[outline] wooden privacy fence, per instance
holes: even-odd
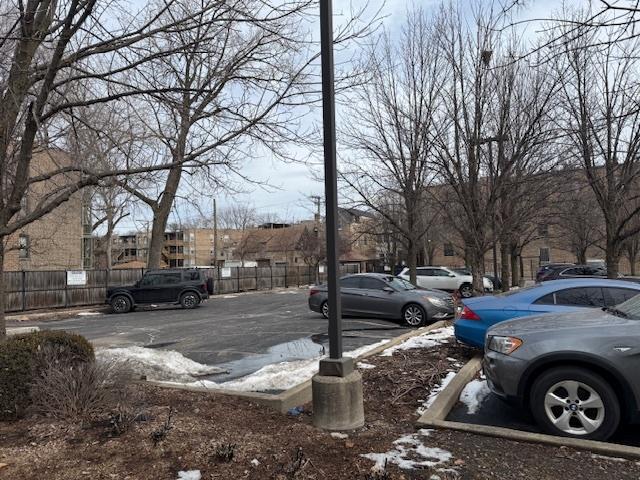
[[[6,312],[12,312],[48,308],[60,308],[104,304],[108,287],[131,285],[138,281],[144,273],[145,269],[120,269],[118,270],[86,270],[86,284],[82,286],[67,285],[67,271],[18,271],[4,272],[6,299]],[[297,287],[316,283],[316,276],[320,283],[326,282],[326,270],[321,267],[317,273],[313,267],[301,266],[276,266],[272,267],[220,267],[202,268],[206,276],[214,279],[214,294],[225,294],[279,288]],[[341,266],[341,274],[358,273],[358,265]]]

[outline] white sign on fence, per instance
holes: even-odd
[[[87,282],[87,272],[83,270],[79,270],[75,271],[66,271],[67,277],[67,286],[85,286]]]
[[[231,268],[229,267],[225,267],[221,268],[221,277],[224,278],[230,278],[231,276]]]
[[[319,268],[319,273],[325,273],[325,267],[324,265],[320,265]]]

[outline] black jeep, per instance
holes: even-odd
[[[107,289],[107,296],[106,303],[110,305],[114,313],[125,313],[142,304],[180,304],[184,308],[195,308],[213,292],[213,282],[211,278],[206,278],[203,271],[195,269],[165,269],[161,270],[150,270],[144,273],[143,277],[133,286],[114,287]]]

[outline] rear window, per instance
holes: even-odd
[[[592,307],[601,307],[605,306],[602,290],[600,287],[587,287],[583,288],[577,288],[562,290],[555,293],[556,305]]]
[[[359,278],[357,277],[348,277],[340,279],[340,286],[346,288],[358,288],[359,286]]]
[[[535,301],[534,304],[545,305],[554,305],[555,303],[554,297],[554,293],[550,293],[548,294],[543,296]]]
[[[634,297],[640,293],[640,291],[631,289],[621,288],[604,288],[605,299],[608,306],[618,305]]]

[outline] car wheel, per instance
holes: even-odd
[[[328,319],[329,317],[329,308],[328,301],[324,301],[321,306],[321,312],[324,318]]]
[[[461,297],[465,298],[469,298],[473,296],[473,286],[467,283],[460,286],[459,290]]]
[[[130,299],[125,295],[117,295],[113,297],[110,303],[113,312],[119,314],[126,313],[132,310],[132,303]]]
[[[410,327],[419,327],[426,322],[426,314],[423,308],[416,304],[410,304],[405,306],[402,313],[402,316],[404,324]]]
[[[578,438],[598,440],[606,440],[617,430],[621,416],[618,398],[608,382],[598,375],[586,369],[575,367],[562,367],[549,370],[536,379],[531,389],[531,408],[533,416],[541,427],[550,434]]]
[[[183,308],[187,309],[191,309],[197,307],[200,302],[200,297],[196,293],[192,292],[187,292],[182,295],[180,299],[180,303]]]

